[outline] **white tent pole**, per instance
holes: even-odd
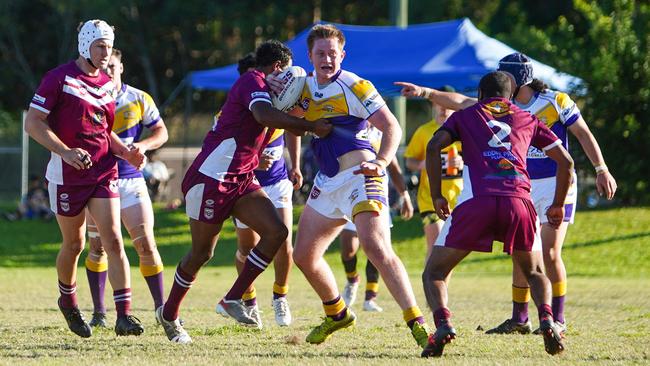
[[[22,128],[21,132],[22,140],[22,144],[21,148],[22,152],[21,169],[21,189],[20,194],[21,199],[27,194],[28,186],[28,178],[29,140],[29,135],[25,131],[25,125],[26,111],[23,111],[22,116]]]
[[[397,26],[401,28],[406,28],[408,25],[408,0],[391,0],[390,11],[391,21]],[[392,98],[392,107],[391,109],[398,121],[402,130],[402,137],[400,143],[402,147],[406,141],[406,98],[399,96]]]

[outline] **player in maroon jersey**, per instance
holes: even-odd
[[[323,137],[331,131],[331,125],[325,120],[307,121],[289,115],[273,108],[269,87],[266,81],[266,76],[289,65],[292,58],[291,50],[279,41],[271,40],[260,45],[256,51],[257,68],[242,75],[232,87],[221,111],[215,118],[214,126],[207,134],[200,152],[184,177],[182,188],[186,201],[186,212],[189,217],[192,236],[192,248],[179,263],[167,302],[156,311],[156,317],[163,326],[169,340],[178,343],[190,343],[191,339],[178,320],[180,304],[192,285],[200,268],[211,258],[224,220],[232,215],[260,235],[260,241],[248,254],[244,267],[231,289],[219,303],[219,311],[229,315],[241,323],[257,326],[256,320],[251,318],[241,296],[260,273],[264,271],[288,235],[288,229],[278,214],[273,204],[261,188],[254,174],[254,169],[258,166],[260,154],[268,143],[275,128],[281,128],[298,134],[309,131]]]
[[[558,227],[564,216],[564,202],[571,180],[573,161],[555,134],[536,117],[520,109],[511,102],[514,81],[509,73],[499,71],[486,74],[479,83],[479,103],[454,113],[434,135],[428,145],[426,161],[431,193],[437,215],[446,221],[436,241],[423,274],[425,294],[434,317],[437,330],[430,338],[422,356],[441,356],[445,345],[455,337],[456,333],[450,322],[451,313],[447,307],[447,286],[452,269],[472,251],[491,252],[493,240],[504,242],[504,252],[511,255],[514,263],[526,274],[538,312],[546,350],[549,354],[556,354],[564,350],[559,329],[553,320],[551,303],[551,284],[543,272],[541,258],[530,253],[534,244],[540,245],[539,224],[530,195],[530,181],[526,167],[526,156],[529,145],[539,148],[558,164],[554,201],[546,213],[550,224]],[[465,166],[463,173],[464,188],[451,216],[448,203],[441,193],[441,169],[440,150],[455,141],[462,141]]]
[[[80,55],[77,59],[49,71],[43,78],[32,100],[26,118],[25,129],[28,134],[52,153],[46,172],[51,208],[55,214],[62,234],[63,240],[57,259],[57,267],[60,295],[58,303],[71,331],[82,337],[90,337],[92,332],[78,308],[76,296],[76,273],[78,258],[84,247],[85,231],[85,207],[89,210],[96,223],[109,259],[109,278],[113,288],[117,314],[115,330],[118,335],[139,335],[145,330],[138,320],[130,314],[131,298],[129,263],[125,253],[120,229],[119,212],[120,206],[117,185],[117,169],[115,155],[126,160],[134,166],[140,168],[144,165],[144,155],[137,150],[129,150],[112,131],[115,110],[114,87],[109,77],[101,71],[106,67],[111,56],[114,37],[113,29],[106,22],[99,20],[89,20],[80,27],[78,37],[78,48]]]

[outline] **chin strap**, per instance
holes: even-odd
[[[86,60],[93,68],[97,69],[97,68],[93,63],[90,58],[86,58]]]
[[[519,86],[517,86],[515,90],[511,99],[512,100],[514,101],[516,98],[521,87]]]

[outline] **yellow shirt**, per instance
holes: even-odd
[[[422,161],[426,160],[426,148],[429,141],[435,132],[441,126],[434,119],[422,125],[416,130],[406,148],[404,155],[405,158],[411,158]],[[430,186],[426,169],[422,169],[420,173],[420,182],[418,188],[417,199],[419,211],[421,213],[434,211],[434,209],[430,193]],[[442,191],[443,195],[448,201],[451,208],[455,207],[458,195],[462,189],[462,178],[442,179]],[[461,143],[457,142],[454,144],[459,152],[462,151]],[[446,155],[443,160],[443,170],[446,170]],[[451,147],[451,146],[441,150],[446,153]]]

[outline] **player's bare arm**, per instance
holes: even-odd
[[[68,164],[79,170],[91,168],[92,164],[90,155],[86,150],[79,148],[70,148],[59,139],[54,132],[46,122],[47,114],[34,108],[29,108],[25,120],[25,131],[35,140],[44,147],[58,155]]]
[[[402,175],[402,171],[398,163],[397,158],[394,158],[387,167],[387,169],[390,179],[401,198],[402,202],[400,213],[401,217],[406,220],[410,220],[413,216],[414,210],[410,196]]]
[[[300,168],[300,161],[301,141],[300,137],[293,134],[289,132],[285,132],[285,140],[287,148],[291,162],[291,167],[288,172],[288,177],[293,184],[294,190],[298,190],[302,187],[303,181],[303,177]]]
[[[448,202],[442,194],[441,188],[442,170],[441,150],[453,143],[451,134],[445,130],[438,130],[434,135],[427,145],[426,156],[426,168],[430,186],[430,191],[435,211],[439,218],[445,221],[450,214],[450,210]]]
[[[117,135],[115,132],[111,132],[111,152],[117,156],[125,160],[135,167],[140,170],[144,167],[145,161],[145,155],[137,149],[132,149],[125,145]]]
[[[359,170],[355,171],[355,174],[363,174],[369,176],[380,176],[385,174],[385,170],[389,163],[394,159],[402,133],[401,129],[397,120],[387,106],[384,106],[368,118],[369,122],[382,132],[381,144],[375,159],[370,161],[360,163]]]
[[[617,188],[617,183],[607,167],[598,143],[583,118],[579,117],[577,121],[567,128],[576,137],[593,166],[596,171],[596,187],[599,195],[604,196],[609,200],[613,199]]]
[[[263,102],[256,102],[251,107],[251,111],[257,122],[267,127],[283,129],[287,130],[297,135],[301,135],[305,132],[311,132],[322,138],[326,136],[330,133],[332,126],[329,121],[322,119],[310,122],[290,115],[275,108],[269,103]]]
[[[401,93],[403,96],[412,98],[417,97],[425,98],[432,102],[440,105],[448,109],[455,110],[463,109],[475,104],[478,100],[459,93],[441,91],[425,87],[406,82],[396,82],[393,84],[402,87]]]
[[[557,163],[556,189],[553,202],[546,213],[550,225],[557,229],[562,222],[564,217],[564,203],[571,183],[574,164],[572,159],[567,150],[562,145],[558,145],[545,151],[546,155]]]
[[[148,137],[138,142],[133,143],[133,146],[139,150],[143,154],[147,151],[156,149],[166,143],[168,139],[168,131],[163,121],[159,120],[150,130],[152,134]]]

